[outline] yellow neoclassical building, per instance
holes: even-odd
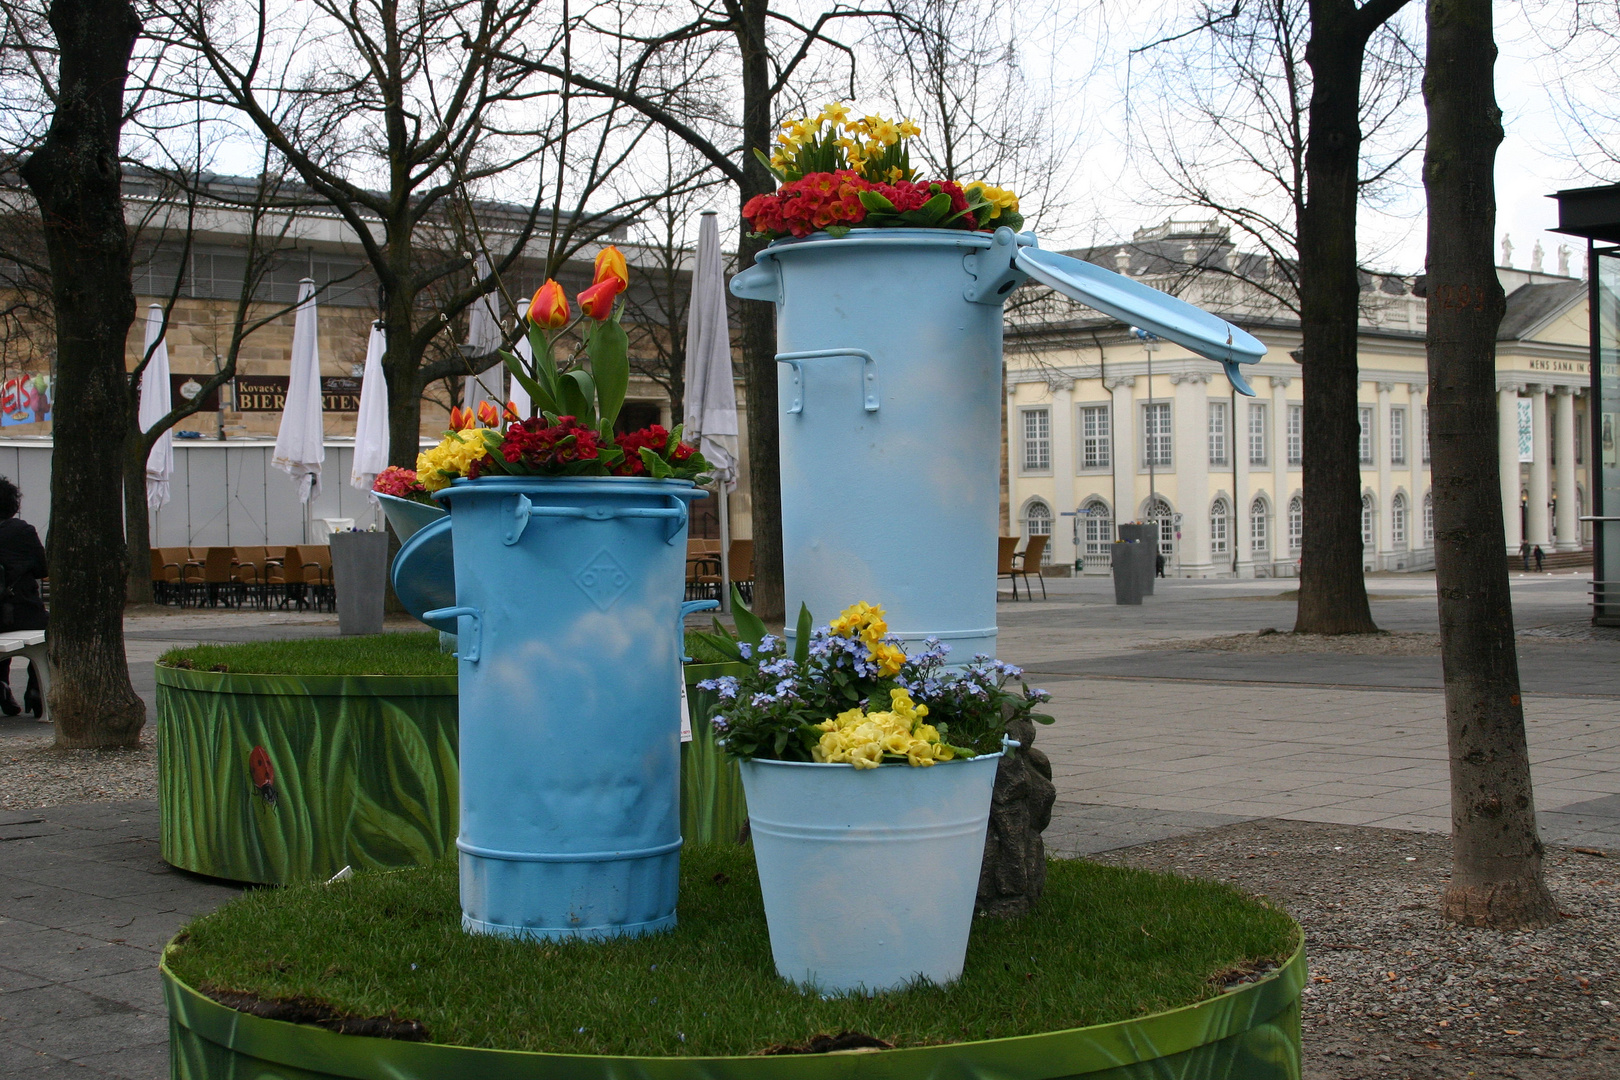
[[[1137,232],[1131,243],[1069,253],[1175,293],[1244,327],[1268,345],[1268,356],[1245,370],[1258,396],[1236,396],[1217,365],[1167,342],[1143,341],[1128,327],[1049,292],[1036,292],[1009,311],[1006,357],[1008,527],[1025,537],[1049,533],[1048,565],[1105,574],[1117,521],[1159,520],[1167,574],[1194,577],[1265,577],[1296,575],[1302,540],[1302,378],[1292,354],[1302,345],[1298,321],[1279,300],[1288,285],[1267,258],[1239,253],[1216,223],[1173,221]],[[1498,268],[1508,302],[1498,341],[1499,445],[1509,553],[1528,543],[1548,553],[1582,550],[1590,539],[1578,519],[1587,512],[1589,346],[1587,283],[1570,275],[1568,251],[1558,251],[1559,273],[1542,272],[1539,246],[1529,270]],[[1369,570],[1418,570],[1434,565],[1427,431],[1425,307],[1406,276],[1365,276],[1359,351],[1364,563]]]

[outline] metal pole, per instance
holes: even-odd
[[[729,550],[730,541],[729,528],[729,497],[725,480],[722,476],[717,482],[717,494],[719,515],[721,547],[720,554],[721,580],[720,612],[730,614],[730,599]]]

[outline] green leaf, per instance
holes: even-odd
[[[629,374],[628,351],[628,337],[616,314],[614,318],[597,324],[591,332],[586,342],[586,352],[591,362],[591,370],[595,380],[595,394],[601,418],[610,422],[616,421],[627,393]]]
[[[904,212],[899,216],[908,223],[921,225],[926,227],[937,225],[950,213],[951,201],[947,193],[941,192],[928,200],[918,209]]]
[[[770,158],[758,148],[754,148],[753,152],[755,156],[766,169],[781,182],[785,182],[787,178],[783,172],[771,163]]]
[[[692,638],[734,662],[742,662],[743,658],[735,640],[731,638],[729,634],[713,634],[697,631],[690,631]]]
[[[528,333],[528,339],[534,359],[533,363],[532,376],[545,390],[545,396],[555,402],[560,397],[560,389],[558,385],[556,364],[551,342],[543,329],[531,324]]]
[[[590,398],[586,396],[586,386],[573,376],[587,374],[578,370],[567,373],[559,380],[561,389],[561,404],[566,411],[572,414],[585,426],[594,427],[596,420]]]
[[[897,207],[887,198],[877,191],[860,191],[858,196],[862,204],[869,212],[873,212],[893,214],[898,213]]]
[[[511,373],[530,395],[532,411],[554,411],[557,405],[542,386],[527,373],[521,360],[513,354],[501,352],[502,359]]]
[[[812,617],[806,603],[801,602],[801,608],[797,621],[795,647],[793,659],[801,667],[807,663],[809,655],[809,647],[812,630]]]
[[[1025,223],[1023,215],[1018,212],[1004,210],[994,223],[997,227],[1004,225],[1016,232],[1022,231]]]
[[[653,479],[662,479],[670,477],[673,472],[669,464],[660,454],[648,447],[640,447],[639,455]]]
[[[732,599],[733,613],[739,639],[755,647],[767,633],[766,625],[748,608],[735,584],[732,585]]]
[[[850,227],[842,225],[832,225],[826,227],[823,231],[828,235],[834,238],[841,238],[847,235],[850,231]]]

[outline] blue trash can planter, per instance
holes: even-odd
[[[784,581],[787,610],[836,611],[862,597],[883,596],[899,638],[911,644],[933,636],[954,645],[958,657],[997,652],[994,590],[1001,444],[1002,300],[1028,278],[1222,363],[1239,392],[1252,394],[1237,365],[1257,361],[1266,349],[1248,333],[1179,299],[1089,263],[1039,249],[1036,236],[1003,227],[991,233],[942,228],[876,228],[774,241],[730,285],[735,296],[776,303]]]
[[[393,573],[404,597],[445,595],[444,541],[452,538],[454,604],[419,613],[425,622],[458,634],[461,788],[459,849],[463,924],[468,931],[555,939],[649,933],[674,926],[679,848],[679,695],[688,503],[705,495],[689,481],[612,477],[496,477],[456,481],[438,496],[453,513],[419,530],[400,552]]]

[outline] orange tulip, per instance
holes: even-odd
[[[475,426],[475,416],[471,409],[464,410],[459,407],[453,406],[450,413],[450,428],[457,431],[470,429]]]
[[[509,400],[505,406],[505,413],[504,420],[512,422],[520,422],[524,419],[519,413],[514,401]]]
[[[570,316],[569,302],[563,288],[552,279],[548,279],[536,293],[528,310],[528,318],[531,323],[551,329],[560,329],[568,323]]]
[[[599,284],[610,277],[618,280],[621,291],[628,283],[627,263],[622,253],[615,246],[608,246],[597,255],[594,265],[593,285]]]
[[[479,401],[477,408],[477,418],[479,423],[486,427],[495,427],[500,419],[500,410],[492,401]]]
[[[578,297],[581,309],[587,316],[598,321],[605,321],[611,317],[615,299],[624,288],[624,284],[616,278],[608,277],[582,291]]]

